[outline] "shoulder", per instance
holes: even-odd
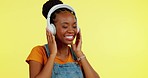
[[[38,52],[43,53],[41,52],[45,50],[44,46],[42,46],[38,45],[38,46],[33,47],[31,51],[32,52]]]
[[[42,46],[38,45],[38,46],[33,47],[30,54],[33,54],[35,57],[35,55],[39,56],[44,54],[45,53],[45,49],[44,46]]]
[[[45,49],[43,45],[42,46],[38,45],[38,46],[33,47],[29,55],[26,60],[26,61],[28,64],[30,60],[36,61],[42,64],[44,64],[44,61],[46,57],[46,54]]]

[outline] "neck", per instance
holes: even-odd
[[[57,51],[58,51],[57,55],[59,56],[63,55],[61,56],[67,56],[68,54],[69,49],[68,45],[63,43],[59,41],[55,41],[57,42]]]

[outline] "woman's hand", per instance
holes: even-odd
[[[79,60],[84,71],[83,72],[86,78],[100,78],[96,71],[94,70],[86,58],[85,59],[81,60],[83,59],[80,60]],[[78,58],[82,57],[82,59],[84,55],[85,58],[85,56],[81,50],[82,44],[82,39],[81,32],[79,32],[76,37],[76,41],[75,44],[72,44],[72,47],[75,53]]]
[[[57,53],[57,47],[55,39],[55,36],[51,33],[52,32],[47,29],[46,30],[46,34],[47,38],[48,46],[50,53],[51,54],[52,54],[56,55]]]
[[[71,45],[72,47],[72,48],[78,57],[82,56],[83,54],[81,50],[82,44],[82,39],[81,32],[79,32],[76,37],[76,39],[75,43]]]

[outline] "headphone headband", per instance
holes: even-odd
[[[49,11],[47,17],[47,24],[49,25],[50,24],[50,20],[51,14],[55,11],[60,8],[66,8],[72,11],[73,13],[74,11],[74,10],[71,6],[64,4],[60,4],[53,6]]]

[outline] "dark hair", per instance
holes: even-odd
[[[50,9],[55,5],[59,4],[63,4],[63,2],[59,0],[51,0],[47,1],[43,6],[42,11],[43,16],[47,19],[47,15]]]
[[[47,16],[49,11],[54,5],[63,4],[63,2],[59,0],[51,0],[47,1],[43,6],[42,11],[43,16],[47,19]],[[57,14],[63,11],[68,11],[74,15],[75,17],[75,13],[70,10],[66,8],[60,8],[56,10],[52,13],[50,19],[51,17],[50,22],[50,23],[54,23],[54,19],[56,18],[56,14]]]
[[[61,12],[67,11],[74,15],[75,17],[75,13],[72,11],[66,8],[60,8],[56,10],[52,13],[50,19],[51,17],[50,22],[50,23],[54,23],[54,19],[56,18],[56,14],[59,14]]]

